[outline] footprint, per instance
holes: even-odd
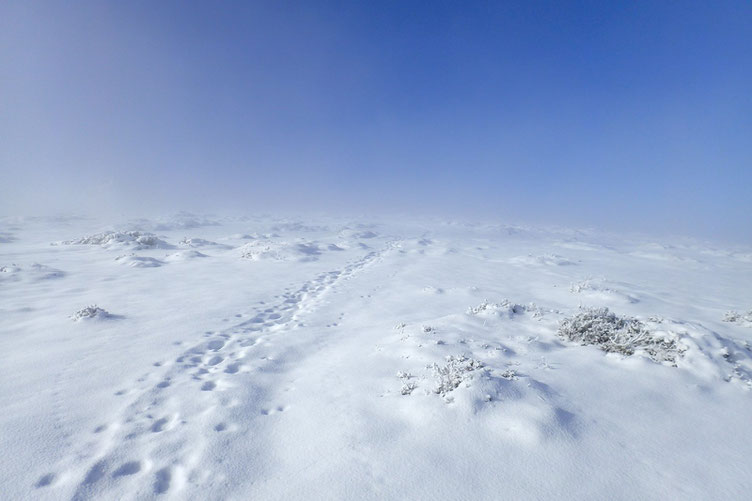
[[[170,467],[165,467],[156,472],[156,479],[154,485],[154,492],[157,494],[162,494],[166,492],[170,487],[172,476],[171,472]]]
[[[123,464],[113,473],[113,477],[126,476],[132,475],[138,473],[141,469],[141,463],[138,461],[131,461]]]
[[[218,423],[214,428],[215,431],[220,432],[224,431],[228,428],[227,427],[225,423]]]
[[[224,372],[230,374],[234,374],[238,372],[240,368],[240,364],[238,363],[233,363],[229,365],[228,365],[225,370]]]
[[[161,388],[160,389],[169,387],[171,385],[170,381],[166,380],[164,380],[156,385],[157,388]]]
[[[221,356],[216,355],[209,360],[208,365],[213,366],[214,366],[220,363],[225,359]]]
[[[201,387],[202,392],[203,391],[211,391],[215,389],[217,384],[212,381],[205,381]]]
[[[266,408],[261,409],[261,414],[264,415],[269,415],[273,414],[277,412],[283,412],[288,408],[286,407],[281,405],[271,409],[264,409]]]
[[[83,485],[89,485],[93,484],[99,480],[104,476],[106,467],[106,463],[103,461],[99,461],[88,471],[86,476],[83,482]]]
[[[210,341],[207,346],[210,350],[214,351],[218,351],[220,349],[225,346],[225,341],[220,339],[215,339],[217,340]]]
[[[39,479],[35,485],[35,487],[39,488],[49,486],[55,480],[56,476],[54,473],[49,473],[44,475]]]
[[[158,420],[152,425],[151,430],[152,432],[157,433],[163,431],[165,426],[169,421],[168,418],[161,418]]]

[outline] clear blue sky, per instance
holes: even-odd
[[[405,0],[390,2],[163,2],[3,2],[0,10],[0,211],[4,213],[134,207],[161,210],[192,208],[343,210],[355,213],[384,209],[463,216],[688,233],[752,241],[752,5],[749,1],[551,2],[418,2]]]

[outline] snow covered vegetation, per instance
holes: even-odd
[[[433,391],[438,394],[444,397],[457,388],[465,381],[472,378],[473,373],[483,368],[483,363],[477,360],[461,355],[456,357],[451,355],[446,358],[446,364],[441,365],[435,364],[433,366],[434,375],[436,379],[436,385]]]
[[[89,319],[103,319],[110,318],[112,315],[108,312],[102,308],[101,308],[96,305],[90,305],[79,310],[72,316],[73,320],[77,321]]]
[[[739,259],[749,248],[718,248],[694,240],[663,242],[586,231],[435,221],[196,216],[182,213],[174,217],[124,221],[13,219],[12,235],[0,245],[0,499],[748,499],[752,477],[752,435],[745,432],[752,416],[752,262]],[[11,234],[1,218],[0,234]]]
[[[747,311],[749,312],[744,313],[740,313],[736,311],[730,311],[726,312],[724,316],[723,321],[732,323],[736,323],[752,327],[752,310]]]
[[[617,353],[628,356],[638,351],[646,353],[651,359],[657,362],[662,362],[666,361],[675,364],[677,358],[681,353],[675,338],[668,338],[664,336],[657,336],[649,331],[645,324],[635,318],[623,317],[619,316],[605,308],[588,308],[571,317],[563,319],[559,328],[559,335],[563,338],[584,345],[594,345],[606,352]]]

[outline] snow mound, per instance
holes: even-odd
[[[101,320],[113,318],[115,317],[104,309],[99,307],[94,304],[81,309],[76,312],[71,318],[76,322],[84,320],[89,320],[96,319]]]
[[[371,239],[375,238],[379,236],[378,234],[370,230],[356,229],[345,229],[339,232],[339,237],[348,240],[352,240]]]
[[[570,292],[587,296],[591,301],[596,300],[600,300],[611,301],[615,300],[628,303],[638,303],[639,299],[634,295],[625,293],[607,286],[605,280],[599,279],[588,278],[578,282],[573,282],[570,286]]]
[[[8,266],[0,267],[0,280],[18,281],[24,278],[34,281],[48,280],[62,278],[66,273],[58,269],[37,263],[35,263],[25,269],[15,264]]]
[[[237,233],[233,234],[226,238],[230,240],[272,240],[270,239],[280,238],[279,234],[275,232],[265,233],[252,232],[250,233]]]
[[[325,232],[329,231],[329,227],[324,225],[316,225],[308,224],[298,221],[294,221],[292,222],[281,222],[271,227],[271,230],[275,232],[303,232],[308,233],[321,232]]]
[[[269,260],[274,261],[285,261],[292,260],[304,262],[317,260],[323,251],[322,247],[317,243],[308,241],[296,242],[279,242],[260,241],[247,243],[240,248],[242,258],[257,261]]]
[[[508,261],[512,264],[530,266],[561,266],[576,265],[577,263],[562,256],[555,254],[548,254],[537,256],[531,254],[526,256],[520,256],[512,258]]]
[[[150,268],[162,266],[164,262],[152,257],[138,256],[134,254],[120,256],[115,259],[118,263],[138,268]]]
[[[179,242],[179,245],[186,247],[195,248],[210,247],[214,247],[228,249],[232,247],[225,244],[221,244],[216,242],[199,238],[189,238],[187,237]]]
[[[599,245],[587,242],[572,240],[574,241],[568,241],[558,242],[554,245],[564,248],[574,250],[581,250],[586,251],[597,252],[605,250],[612,250],[605,245]]]
[[[172,248],[172,246],[151,233],[136,231],[108,231],[85,237],[75,240],[63,241],[62,243],[66,245],[98,245],[103,247],[120,246],[124,246],[133,247],[138,250],[158,248]]]
[[[55,268],[37,263],[33,263],[29,268],[29,272],[32,279],[37,280],[44,280],[61,278],[65,276],[65,272]]]
[[[475,307],[469,307],[466,314],[480,316],[503,316],[511,319],[514,315],[518,315],[531,312],[534,318],[542,318],[543,312],[538,306],[533,303],[529,303],[528,305],[524,305],[513,303],[507,299],[503,299],[500,303],[491,303],[487,300]]]
[[[696,264],[700,262],[696,259],[690,257],[678,255],[674,252],[668,252],[645,250],[637,250],[630,253],[629,254],[638,258],[659,261],[690,264]],[[671,247],[666,247],[666,249],[671,249]]]
[[[195,259],[208,257],[207,255],[195,250],[185,250],[183,251],[179,251],[175,253],[170,254],[165,257],[165,260],[170,262],[181,261],[186,261]]]
[[[561,338],[584,345],[593,345],[608,353],[618,353],[626,356],[630,356],[636,353],[641,353],[646,355],[655,362],[668,362],[675,366],[677,359],[681,357],[684,350],[679,347],[676,337],[668,334],[662,336],[655,333],[650,332],[642,322],[635,318],[618,316],[607,308],[587,308],[579,313],[561,321],[558,333]]]
[[[139,228],[155,231],[169,231],[185,229],[191,229],[210,226],[220,226],[220,221],[210,216],[193,214],[193,213],[182,211],[173,215],[152,220],[146,219],[139,219],[129,223]]]

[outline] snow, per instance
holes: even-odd
[[[330,218],[236,217],[182,213],[175,216],[117,222],[83,218],[0,218],[0,430],[0,491],[3,499],[677,499],[749,499],[752,488],[752,434],[747,431],[752,410],[752,250],[684,239],[662,242],[650,238],[553,228],[406,219],[374,221]]]

